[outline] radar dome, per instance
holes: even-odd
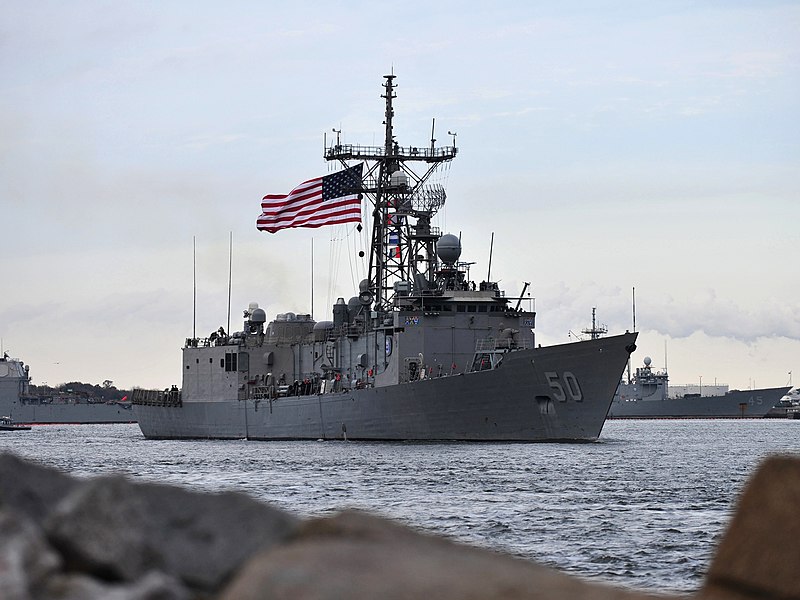
[[[402,170],[398,170],[391,174],[391,186],[406,186],[408,182],[408,177],[406,173]]]
[[[360,281],[359,286],[359,292],[361,292],[368,291],[370,286],[370,282],[368,279],[364,279]]]
[[[648,356],[646,356],[643,361],[645,366],[648,367],[650,366],[652,361],[650,357]]]
[[[256,308],[251,311],[250,321],[256,323],[266,323],[266,314],[264,310],[260,308]]]
[[[446,234],[441,237],[437,243],[437,255],[444,263],[453,264],[458,261],[461,254],[461,244],[459,238],[451,234]]]

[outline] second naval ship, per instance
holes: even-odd
[[[728,385],[700,386],[669,386],[669,377],[666,369],[658,370],[652,368],[652,359],[645,356],[642,367],[637,368],[631,380],[621,382],[613,400],[608,417],[613,419],[630,418],[734,418],[739,417],[760,418],[765,416],[792,387],[767,388],[746,390],[729,390]]]
[[[66,424],[133,423],[135,420],[130,401],[91,402],[83,398],[32,394],[30,386],[30,368],[23,361],[4,353],[0,359],[0,416],[7,417],[17,423],[30,424]]]
[[[204,338],[188,338],[183,349],[181,389],[133,391],[134,413],[145,438],[420,440],[592,441],[599,436],[623,369],[635,348],[636,332],[546,347],[535,346],[535,312],[524,296],[527,283],[518,297],[508,297],[495,281],[475,281],[461,257],[461,239],[436,229],[431,219],[445,203],[445,190],[430,177],[457,155],[454,133],[452,146],[437,147],[432,134],[429,146],[400,146],[393,131],[395,75],[386,75],[384,84],[385,134],[383,146],[342,145],[338,140],[325,148],[324,158],[343,167],[335,176],[338,196],[365,198],[371,223],[369,274],[349,302],[341,298],[333,305],[331,320],[315,321],[309,314],[279,313],[268,323],[265,311],[253,302],[244,312],[243,331],[231,333],[221,329]],[[305,218],[305,226],[318,226],[317,215],[335,216],[349,209],[332,201],[312,209],[301,208],[291,219]],[[309,180],[290,193],[301,198],[318,180]],[[273,232],[283,227],[265,218],[258,228]],[[329,193],[329,176],[321,178],[322,199]]]

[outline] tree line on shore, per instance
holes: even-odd
[[[101,401],[121,400],[124,396],[129,396],[130,390],[119,389],[113,385],[112,380],[105,380],[101,385],[79,382],[72,382],[60,384],[56,386],[40,385],[30,384],[30,393],[34,395],[48,396],[63,395],[68,395]]]

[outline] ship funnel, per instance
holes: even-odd
[[[348,324],[348,307],[343,298],[338,298],[336,303],[333,307],[333,319],[334,327],[338,328]]]

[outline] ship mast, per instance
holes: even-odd
[[[393,133],[395,74],[384,76],[384,92],[381,96],[385,101],[385,136],[383,146],[342,145],[338,141],[325,149],[325,159],[338,161],[346,168],[349,160],[366,162],[361,191],[373,206],[368,289],[361,291],[362,303],[374,302],[373,309],[380,314],[392,310],[396,294],[422,294],[433,285],[437,264],[435,247],[441,233],[430,225],[433,216],[445,202],[446,195],[443,186],[426,183],[439,166],[453,159],[458,151],[455,145],[436,148],[432,130],[430,147],[400,146]],[[418,174],[412,164],[423,166]]]
[[[582,334],[590,335],[590,340],[599,339],[602,335],[606,334],[608,330],[605,325],[598,325],[596,319],[596,307],[592,307],[592,324],[591,328],[586,328],[582,330]]]

